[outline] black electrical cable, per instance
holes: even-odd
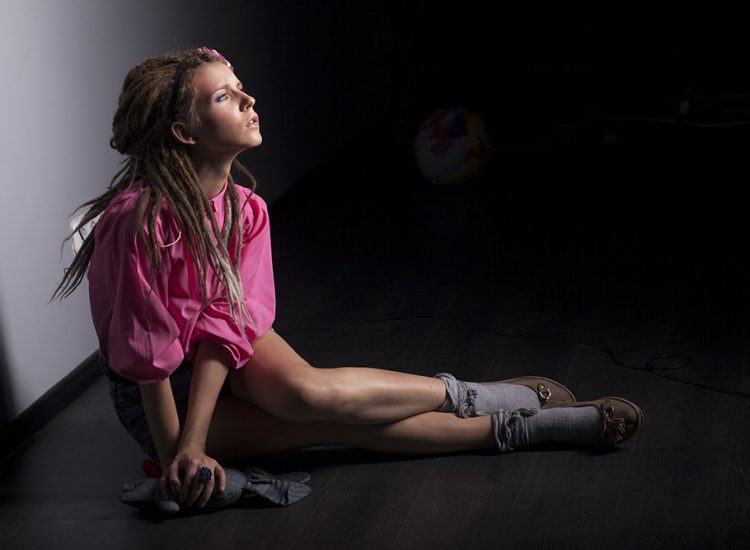
[[[746,399],[750,399],[750,393],[707,385],[678,378],[669,375],[664,372],[684,368],[693,363],[692,358],[674,354],[664,354],[656,356],[648,360],[645,367],[636,367],[628,365],[618,360],[608,348],[582,341],[530,335],[548,332],[562,334],[567,334],[582,338],[583,336],[574,332],[557,329],[538,329],[507,332],[495,331],[468,320],[462,318],[443,315],[416,315],[381,318],[326,327],[294,330],[277,330],[281,335],[328,331],[381,322],[421,319],[441,319],[459,321],[491,334],[509,338],[521,338],[550,341],[580,345],[599,350],[607,354],[613,363],[620,367],[632,370],[644,371],[672,381],[697,387]],[[658,367],[658,362],[666,364]],[[675,360],[678,363],[667,365]]]

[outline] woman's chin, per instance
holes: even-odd
[[[255,135],[248,148],[253,148],[259,146],[262,142],[262,137],[259,131],[255,133]]]

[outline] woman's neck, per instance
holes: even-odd
[[[229,175],[233,159],[220,162],[200,162],[193,159],[194,168],[197,175],[199,184],[206,196],[210,199],[219,194],[222,190]]]

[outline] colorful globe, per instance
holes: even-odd
[[[434,183],[443,185],[463,183],[472,179],[480,172],[486,163],[490,150],[490,141],[485,124],[480,116],[462,107],[454,107],[435,110],[421,125],[414,143],[414,153],[419,170],[426,178]]]

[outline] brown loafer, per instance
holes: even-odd
[[[623,398],[617,397],[604,397],[596,400],[577,402],[572,404],[560,403],[552,404],[548,407],[575,407],[593,405],[599,409],[603,421],[601,433],[598,440],[591,444],[595,446],[609,446],[616,445],[625,441],[638,431],[642,424],[644,419],[643,411],[635,404]]]
[[[487,384],[498,383],[515,384],[527,386],[532,390],[536,392],[542,409],[546,408],[552,404],[557,403],[565,404],[577,402],[574,394],[565,386],[555,381],[548,378],[533,376],[528,376],[493,382]]]

